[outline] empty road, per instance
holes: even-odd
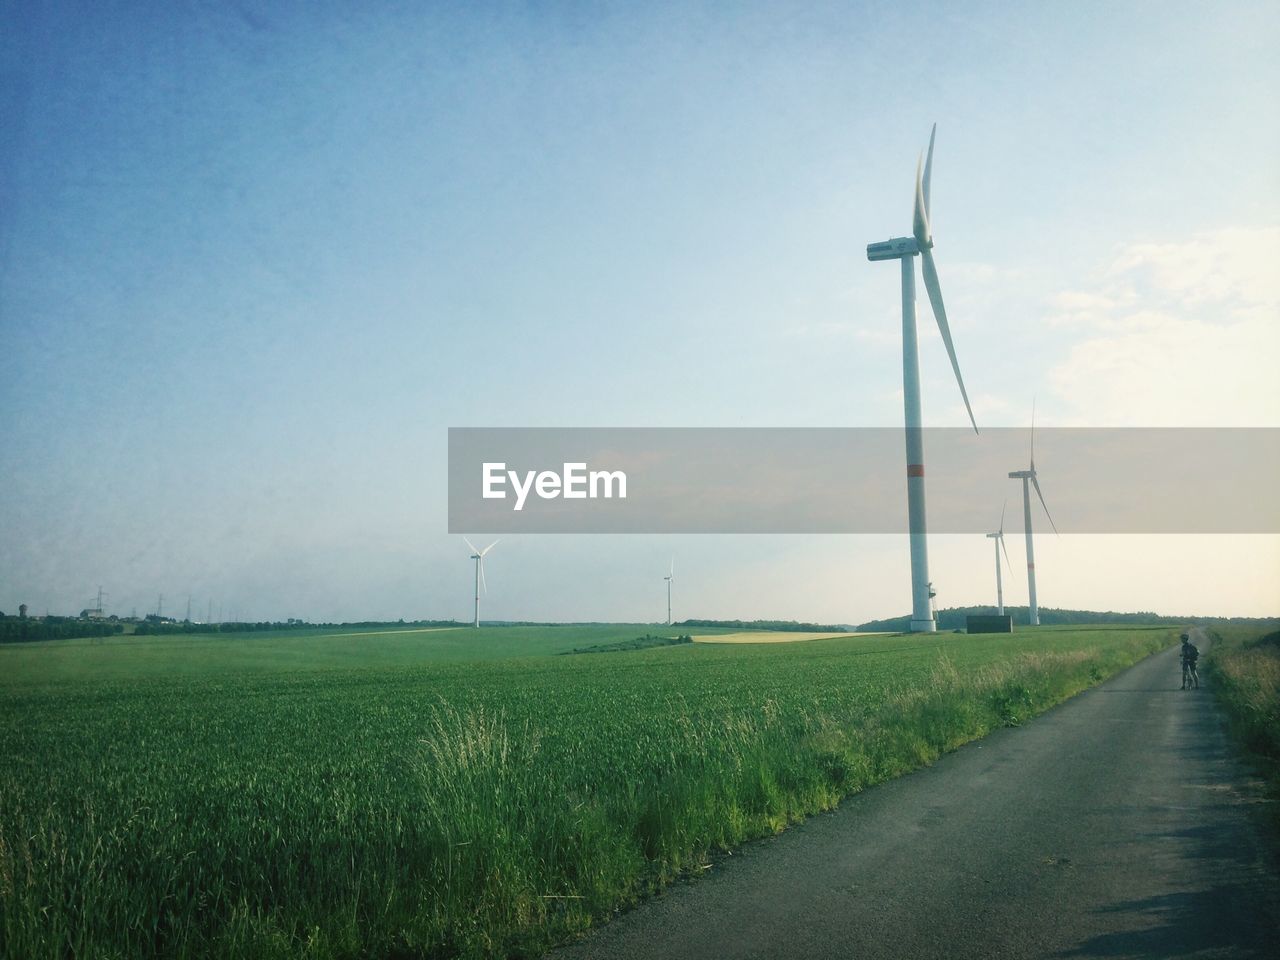
[[[1280,936],[1280,881],[1262,831],[1258,791],[1227,741],[1208,689],[1181,692],[1177,650],[1164,651],[1020,728],[1002,730],[952,753],[931,767],[847,799],[840,808],[724,857],[697,883],[681,884],[553,955],[558,960],[574,958],[698,958],[971,958],[1272,957]]]

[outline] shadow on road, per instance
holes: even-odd
[[[1219,723],[1209,700],[1196,705],[1196,736],[1165,751],[1183,773],[1178,782],[1182,790],[1144,808],[1143,817],[1151,826],[1135,840],[1156,865],[1166,855],[1177,867],[1169,873],[1194,878],[1190,888],[1144,898],[1117,901],[1094,911],[1099,918],[1111,918],[1097,926],[1109,930],[1086,939],[1055,957],[1274,957],[1274,944],[1263,939],[1272,933],[1280,908],[1268,869],[1271,854],[1259,846],[1258,835],[1239,808],[1257,803],[1256,784],[1234,765],[1233,753],[1225,738],[1205,735],[1206,729]],[[1172,811],[1194,809],[1198,824],[1173,826]]]
[[[1194,955],[1269,956],[1260,940],[1250,943],[1240,943],[1240,927],[1218,914],[1217,909],[1224,903],[1249,902],[1258,891],[1250,891],[1245,884],[1232,883],[1208,887],[1198,891],[1177,893],[1115,904],[1100,912],[1132,914],[1133,929],[1102,934],[1086,940],[1073,949],[1054,954],[1058,957],[1152,957],[1171,958]]]

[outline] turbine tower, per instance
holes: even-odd
[[[484,556],[500,541],[496,540],[482,550],[477,549],[464,535],[464,540],[472,551],[471,557],[475,562],[475,590],[473,627],[479,628],[480,624],[479,614],[481,585],[483,584],[485,593],[487,594],[487,583],[484,578],[483,563]]]
[[[1037,477],[1034,460],[1034,423],[1035,415],[1033,402],[1031,433],[1030,460],[1028,470],[1009,472],[1009,478],[1022,480],[1022,484],[1029,598],[1029,625],[1039,625],[1031,507],[1029,496],[1029,488],[1033,485],[1054,533],[1058,533],[1057,529],[1043,496]]]
[[[667,584],[667,616],[666,625],[670,626],[672,623],[672,585],[674,578],[674,559],[672,556],[669,575],[664,578]]]
[[[916,323],[914,257],[920,255],[925,288],[975,433],[977,429],[954,349],[932,252],[934,244],[930,224],[930,186],[932,157],[937,124],[931,132],[927,161],[918,162],[915,193],[912,236],[867,245],[867,256],[870,261],[901,260],[903,371],[909,534],[912,580],[912,613],[910,626],[911,632],[932,632],[937,629],[930,602],[921,404]]]
[[[995,557],[997,596],[997,615],[1004,615],[1002,572],[1000,560],[1001,549],[1004,551],[1006,563],[1012,570],[1004,540],[1003,525],[1007,504],[1007,499],[1002,509],[1000,525],[998,531],[994,533],[987,533],[985,537],[993,539],[995,550]]]

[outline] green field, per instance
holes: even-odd
[[[630,640],[656,628],[643,624],[585,624],[553,627],[412,628],[392,627],[379,631],[367,629],[310,629],[281,632],[174,635],[157,637],[118,635],[113,637],[24,644],[0,647],[0,670],[30,681],[119,678],[232,675],[263,673],[410,667],[445,662],[491,660],[562,653],[581,646]],[[730,629],[703,628],[702,634],[733,633]]]
[[[848,638],[772,644],[690,644],[587,656],[551,656],[575,648],[632,639],[646,628],[621,625],[153,638],[65,641],[0,648],[0,957],[376,957],[534,955],[684,873],[699,873],[707,855],[831,806],[848,793],[903,772],[1001,724],[1016,723],[1176,639],[1177,628],[1046,628],[1012,635]]]

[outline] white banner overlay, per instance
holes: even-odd
[[[905,441],[903,428],[450,428],[449,433],[449,529],[450,533],[895,533],[907,530]],[[1059,533],[1280,533],[1280,428],[1041,428],[1035,435],[1035,470],[1045,501]],[[1006,532],[1022,530],[1022,481],[1008,474],[1029,469],[1030,431],[1018,428],[993,428],[976,435],[968,429],[923,429],[929,531],[937,533],[984,533],[994,531],[1007,498]],[[1048,534],[1053,530],[1032,487],[1033,527]]]

